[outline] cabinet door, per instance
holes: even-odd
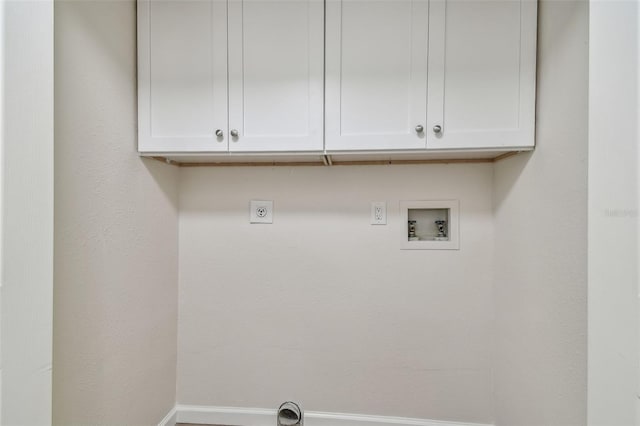
[[[144,152],[210,152],[227,150],[227,11],[226,0],[139,0],[138,5],[138,61],[139,151]],[[222,131],[222,138],[215,135],[218,129]]]
[[[536,30],[536,0],[431,0],[432,17],[430,30],[431,46],[429,64],[429,89],[427,147],[437,149],[525,148],[534,146]],[[434,131],[435,126],[440,126],[441,132]]]
[[[281,151],[321,151],[323,147],[323,121],[324,53],[323,49],[324,21],[324,4],[322,0],[229,0],[229,125],[232,136],[229,145],[230,151],[249,151],[258,152]]]
[[[424,132],[418,130],[426,125],[428,32],[429,9],[427,0],[327,0],[326,5],[326,149],[330,151],[351,150],[377,150],[424,149],[426,145]]]

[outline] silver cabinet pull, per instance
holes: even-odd
[[[439,125],[435,125],[433,128],[433,132],[437,134],[441,133],[442,129],[443,128]]]
[[[415,131],[418,133],[422,133],[424,131],[424,127],[422,125],[418,125],[415,127]]]
[[[235,138],[239,136],[239,134],[238,130],[234,129],[233,129],[230,131],[230,135]]]
[[[218,137],[222,137],[224,133],[223,132],[221,129],[217,129],[215,132],[215,135]]]

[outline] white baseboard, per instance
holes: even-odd
[[[160,422],[157,426],[175,426],[177,422],[177,414],[176,407],[174,407]]]
[[[276,409],[260,409],[182,405],[177,405],[158,426],[173,426],[177,423],[206,424],[236,426],[276,426]],[[432,420],[408,418],[317,412],[304,412],[304,426],[494,426],[487,424]]]

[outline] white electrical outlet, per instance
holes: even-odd
[[[371,202],[371,225],[387,225],[387,213],[386,202]]]
[[[264,223],[269,224],[273,223],[273,201],[252,200],[250,203],[250,223]]]

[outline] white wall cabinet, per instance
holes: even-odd
[[[427,129],[429,133],[427,149],[476,149],[491,148],[516,150],[534,147],[537,11],[537,3],[533,0],[432,0],[431,8],[433,17],[430,31],[428,111]],[[433,130],[440,125],[439,133]]]
[[[425,132],[415,130],[426,125],[427,107],[427,72],[429,4],[428,0],[327,0],[326,69],[326,147],[328,151],[341,150],[380,150],[425,149]]]
[[[182,152],[186,153],[323,151],[324,3],[320,0],[139,0],[138,5],[139,80],[139,151],[144,152]]]
[[[320,0],[229,0],[229,124],[231,133],[230,151],[322,151],[323,147],[324,33],[324,2]],[[239,136],[233,136],[237,130]]]
[[[424,149],[430,150],[467,149],[532,149],[534,142],[536,31],[536,2],[531,0],[382,0],[365,2],[361,0],[327,0],[326,89],[326,148],[328,152],[341,151]]]
[[[532,149],[534,145],[537,1],[533,0],[139,0],[139,148],[142,153],[224,154],[279,153],[353,154],[364,153],[455,153],[502,152]]]
[[[227,102],[227,2],[218,0],[208,1],[149,1],[143,0],[138,2],[138,89],[139,151],[144,152],[214,152],[227,150],[228,119]],[[217,138],[215,130],[220,130],[223,136]]]

